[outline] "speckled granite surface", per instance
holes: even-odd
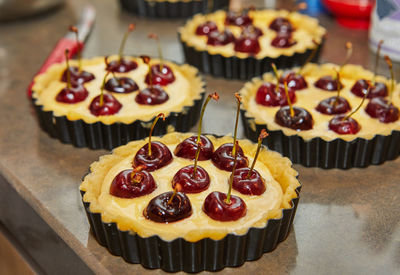
[[[33,243],[29,223],[36,223],[30,220],[27,227],[15,227],[14,231],[27,247],[49,247],[48,254],[53,260],[67,263],[64,272],[79,270],[83,273],[90,273],[89,269],[96,273],[131,274],[136,273],[141,274],[149,272],[139,265],[126,264],[121,258],[110,255],[107,250],[99,245],[90,233],[78,189],[82,177],[91,163],[107,151],[79,149],[61,143],[40,130],[25,94],[26,87],[58,39],[65,34],[68,25],[76,22],[80,7],[88,1],[71,0],[61,9],[53,13],[17,22],[0,24],[0,171],[4,179],[0,185],[3,198],[8,197],[6,192],[12,188],[16,193],[57,235],[57,241],[40,232],[32,237],[41,244]],[[400,184],[400,159],[378,166],[373,166],[366,169],[334,170],[309,169],[297,166],[303,186],[300,203],[291,234],[274,252],[265,255],[257,261],[245,263],[241,268],[225,268],[221,273],[235,272],[261,274],[360,274],[395,273],[400,271]],[[120,11],[117,1],[96,0],[91,2],[96,6],[98,14],[96,25],[87,45],[84,55],[88,57],[113,53],[117,51],[120,39],[128,23],[137,22],[137,29],[128,40],[126,53],[156,55],[156,47],[146,40],[148,32],[158,32],[163,43],[164,56],[181,63],[183,58],[175,30],[184,21],[154,21],[138,18]],[[328,28],[329,34],[322,60],[340,63],[343,59],[343,45],[346,40],[352,41],[355,47],[353,62],[372,68],[373,58],[367,47],[367,33],[343,29],[329,18],[322,18],[324,26]],[[212,104],[206,113],[204,131],[223,135],[232,132],[234,123],[231,119],[234,109],[233,93],[241,87],[244,82],[207,78],[209,91],[218,91],[222,97],[218,105]],[[1,222],[5,224],[21,224],[33,217],[28,212],[9,209],[13,205],[2,205],[0,213]],[[77,267],[75,254],[89,268]],[[62,247],[46,245],[54,241]],[[255,1],[257,6],[262,6],[263,1]],[[158,269],[153,273],[163,273]],[[71,249],[68,253],[63,249]],[[43,261],[44,269],[47,261]]]

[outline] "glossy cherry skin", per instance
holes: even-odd
[[[135,81],[133,79],[126,77],[113,77],[108,80],[105,85],[105,89],[110,92],[119,93],[131,93],[138,90],[139,88]]]
[[[230,196],[230,201],[229,205],[226,201],[227,196],[225,193],[214,191],[207,196],[205,200],[203,205],[203,209],[204,213],[214,220],[225,222],[230,221],[235,221],[245,216],[247,211],[247,207],[244,201],[240,197],[233,195]]]
[[[288,105],[287,97],[286,96],[285,89],[283,84],[279,84],[278,90],[276,90],[276,85],[272,83],[268,82],[266,82],[261,85],[257,91],[256,96],[256,103],[266,106],[283,106]],[[288,91],[289,97],[292,103],[296,103],[296,98],[295,91],[289,87]]]
[[[254,168],[252,171],[249,178],[247,178],[247,176],[250,170],[250,168],[246,167],[244,168],[236,169],[234,173],[232,187],[235,190],[243,194],[248,195],[260,195],[264,193],[266,189],[266,187],[264,181],[259,173]]]
[[[180,192],[189,193],[199,193],[207,189],[210,184],[210,180],[209,175],[205,169],[197,165],[196,173],[193,178],[194,165],[190,165],[184,167],[177,171],[173,178],[172,182],[172,186],[175,190],[175,187],[178,183],[181,187]]]
[[[211,159],[214,165],[218,168],[222,170],[228,171],[232,171],[234,164],[235,157],[232,155],[233,143],[225,143],[220,146],[213,154]],[[246,167],[248,166],[248,160],[240,146],[237,147],[238,150],[237,161],[236,169]]]
[[[290,128],[296,130],[308,130],[312,129],[313,125],[313,119],[311,115],[308,111],[304,109],[299,107],[293,106],[294,114],[293,118],[290,114],[290,108],[289,106],[285,106],[281,108],[280,108],[276,114],[275,115],[275,122],[280,125],[284,127]]]
[[[314,86],[320,89],[328,91],[337,91],[337,80],[335,79],[331,76],[326,76],[319,78],[314,84]],[[342,83],[341,84],[341,88],[343,88],[344,87]]]
[[[136,95],[135,100],[138,104],[147,105],[158,105],[163,103],[167,101],[169,98],[168,94],[159,86],[152,86],[154,87],[149,87],[141,91]]]
[[[238,52],[242,52],[247,53],[254,54],[254,55],[260,52],[261,48],[258,39],[254,36],[242,36],[236,39],[235,38],[235,43],[234,50]]]
[[[82,101],[86,99],[88,95],[88,92],[84,86],[79,84],[72,84],[70,88],[66,87],[61,90],[57,95],[56,97],[56,101],[59,102],[70,104],[77,103]]]
[[[281,17],[277,17],[270,23],[269,28],[270,29],[282,34],[287,34],[293,32],[294,29],[292,24],[291,23],[287,18]]]
[[[134,176],[137,180],[137,182],[132,181],[132,173],[133,169],[128,169],[122,171],[114,178],[110,187],[110,194],[117,197],[122,198],[134,198],[146,195],[152,193],[157,187],[155,183],[154,179],[150,173],[146,171],[137,172]]]
[[[103,104],[104,105],[100,106],[100,95],[95,97],[92,101],[89,107],[90,112],[95,116],[99,116],[112,115],[119,112],[119,111],[122,107],[122,105],[115,97],[110,94],[103,94]]]
[[[69,67],[70,77],[70,79],[71,83],[75,83],[82,84],[90,81],[96,78],[95,77],[91,72],[83,71],[84,70],[79,71],[79,68],[74,66],[75,67]],[[67,74],[67,68],[63,73],[61,79],[62,82],[67,82],[68,77]]]
[[[108,63],[107,66],[106,70],[111,72],[118,73],[125,73],[136,69],[138,66],[137,62],[133,61],[134,60],[129,60],[122,58],[123,59],[114,60]]]
[[[284,84],[284,82],[286,82],[288,87],[297,91],[300,90],[304,89],[308,87],[308,85],[306,81],[302,75],[294,72],[292,71],[287,71],[279,78],[280,83]]]
[[[247,12],[245,11],[241,13],[237,13],[232,11],[229,11],[226,16],[225,23],[227,25],[242,26],[246,26],[252,24],[252,20],[249,16]]]
[[[293,38],[291,35],[278,35],[271,41],[271,45],[274,47],[279,48],[288,48],[296,44],[297,43]]]
[[[180,142],[177,146],[174,151],[174,153],[176,156],[188,159],[194,160],[195,158],[196,153],[197,149],[197,136],[192,136]],[[207,160],[211,159],[212,156],[214,151],[214,147],[211,141],[206,136],[202,135],[200,137],[201,145],[202,143],[198,158],[199,161]]]
[[[195,32],[197,36],[198,35],[207,35],[214,31],[218,31],[218,28],[215,22],[211,21],[206,21],[205,23],[201,24],[197,27]]]
[[[164,65],[156,64],[151,66],[151,76],[153,85],[156,85],[165,86],[174,82],[175,81],[175,77],[171,68],[167,65]],[[150,81],[149,74],[147,74],[145,79],[145,83],[150,84]]]
[[[367,98],[383,97],[386,97],[388,94],[387,86],[384,83],[380,82],[376,82],[369,90],[367,96]],[[359,97],[364,97],[365,92],[367,91],[369,86],[367,81],[363,79],[361,79],[357,81],[356,82],[351,89],[351,92],[355,95]]]
[[[222,32],[215,31],[210,33],[208,36],[207,44],[209,45],[218,46],[223,46],[233,42],[235,41],[233,34],[228,30],[226,30]]]
[[[148,143],[147,143],[137,151],[133,161],[133,168],[141,165],[145,165],[145,170],[150,172],[161,168],[169,164],[172,160],[172,155],[168,147],[162,143],[158,141],[152,141],[151,144],[151,149],[152,153],[149,157],[148,150]]]
[[[399,118],[399,109],[392,104],[387,99],[379,97],[376,97],[371,99],[369,103],[367,104],[366,111],[370,116],[374,118],[378,118],[380,122],[387,123],[393,122],[398,120]]]
[[[358,133],[361,128],[361,127],[357,121],[351,117],[344,120],[345,116],[346,115],[337,115],[329,121],[329,129],[341,135],[351,134],[355,134]]]
[[[335,97],[331,97],[323,100],[317,105],[316,110],[321,113],[329,115],[332,115],[343,114],[351,110],[351,106],[345,98],[341,97],[337,98],[335,95]]]
[[[173,192],[165,192],[153,198],[145,209],[143,213],[144,217],[155,222],[162,223],[169,223],[174,222],[190,217],[192,214],[192,209],[190,201],[188,197],[183,193],[178,192],[173,198],[170,204],[168,202],[173,194]]]

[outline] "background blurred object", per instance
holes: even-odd
[[[371,12],[375,1],[373,0],[322,0],[327,10],[331,12],[336,18],[337,22],[341,25],[349,28],[358,29],[367,29],[369,28]],[[388,0],[381,0],[386,1]]]
[[[8,20],[12,20],[32,15],[49,10],[53,8],[57,7],[62,4],[65,0],[0,0],[0,21]]]
[[[299,3],[303,2],[307,4],[307,8],[304,10],[300,12],[303,13],[307,14],[311,16],[316,16],[323,12],[324,10],[322,2],[321,1],[323,0],[297,0],[297,3]]]
[[[372,14],[372,22],[369,35],[370,48],[376,53],[377,46],[380,40],[384,41],[380,52],[384,55],[388,55],[393,59],[391,60],[400,61],[400,51],[399,47],[400,43],[400,0],[378,0]]]

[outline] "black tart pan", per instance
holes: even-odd
[[[180,238],[169,241],[165,241],[158,236],[152,236],[147,238],[143,238],[131,231],[120,231],[115,223],[103,223],[100,213],[94,213],[90,211],[90,203],[82,201],[90,224],[91,231],[99,243],[107,248],[111,254],[118,256],[122,256],[125,261],[136,264],[140,264],[146,268],[154,269],[158,268],[168,272],[175,272],[182,271],[189,272],[212,271],[217,271],[227,267],[237,267],[242,265],[246,261],[258,260],[264,253],[273,251],[279,243],[286,239],[290,231],[293,221],[299,200],[299,194],[302,186],[301,185],[295,190],[298,197],[291,200],[291,209],[283,209],[283,216],[279,219],[270,219],[264,228],[250,228],[246,235],[241,235],[228,234],[225,238],[218,240],[207,238],[202,239],[196,242],[190,242]],[[82,198],[86,192],[81,191]]]
[[[300,164],[306,167],[318,167],[326,169],[338,168],[341,169],[347,169],[355,167],[362,168],[372,165],[378,165],[389,160],[393,160],[399,156],[400,152],[400,131],[392,131],[389,136],[377,135],[369,140],[362,138],[357,138],[351,141],[346,141],[342,139],[338,138],[331,141],[326,141],[318,137],[306,141],[301,137],[297,135],[287,136],[280,130],[269,131],[267,125],[256,124],[253,118],[245,116],[245,110],[241,110],[241,115],[246,137],[253,141],[257,141],[260,130],[266,128],[270,136],[262,141],[269,149],[274,150],[289,158],[294,163]]]
[[[157,18],[186,18],[191,16],[197,13],[205,13],[228,7],[230,0],[213,0],[211,6],[211,10],[209,10],[208,4],[210,0],[193,0],[185,1],[183,0],[175,2],[170,2],[167,0],[163,1],[145,0],[120,0],[121,7],[126,10],[133,13],[143,16]]]
[[[207,51],[199,51],[194,48],[181,39],[180,34],[178,34],[179,39],[183,48],[185,58],[185,62],[196,67],[202,72],[217,77],[223,77],[229,79],[249,80],[255,76],[259,76],[266,72],[272,71],[271,63],[275,63],[278,69],[282,69],[302,66],[307,60],[312,53],[313,49],[308,49],[303,53],[296,53],[291,56],[282,55],[276,58],[267,57],[260,59],[250,56],[246,58],[240,58],[235,56],[225,57],[220,54],[211,54]],[[324,43],[324,38],[320,44],[316,45],[317,49],[315,55],[310,62],[317,63]]]
[[[48,133],[51,137],[59,139],[62,143],[71,144],[77,147],[86,147],[92,149],[105,149],[109,150],[116,147],[123,145],[133,140],[143,139],[149,135],[150,127],[155,118],[148,121],[137,120],[129,124],[122,123],[118,122],[108,125],[101,122],[91,123],[87,123],[82,120],[70,120],[65,116],[54,116],[53,111],[44,111],[42,105],[36,104],[36,99],[33,98],[32,100],[37,116],[40,125],[43,130]],[[173,131],[184,132],[189,131],[192,126],[194,126],[199,118],[200,111],[204,97],[206,91],[203,91],[200,98],[195,100],[193,106],[184,106],[182,112],[171,112],[162,123],[157,123],[154,129],[153,135],[162,135],[166,133],[172,125]]]

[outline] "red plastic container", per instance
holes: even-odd
[[[370,22],[370,17],[375,1],[373,0],[323,0],[324,6],[335,16],[338,23],[343,26],[354,29],[368,29]]]

